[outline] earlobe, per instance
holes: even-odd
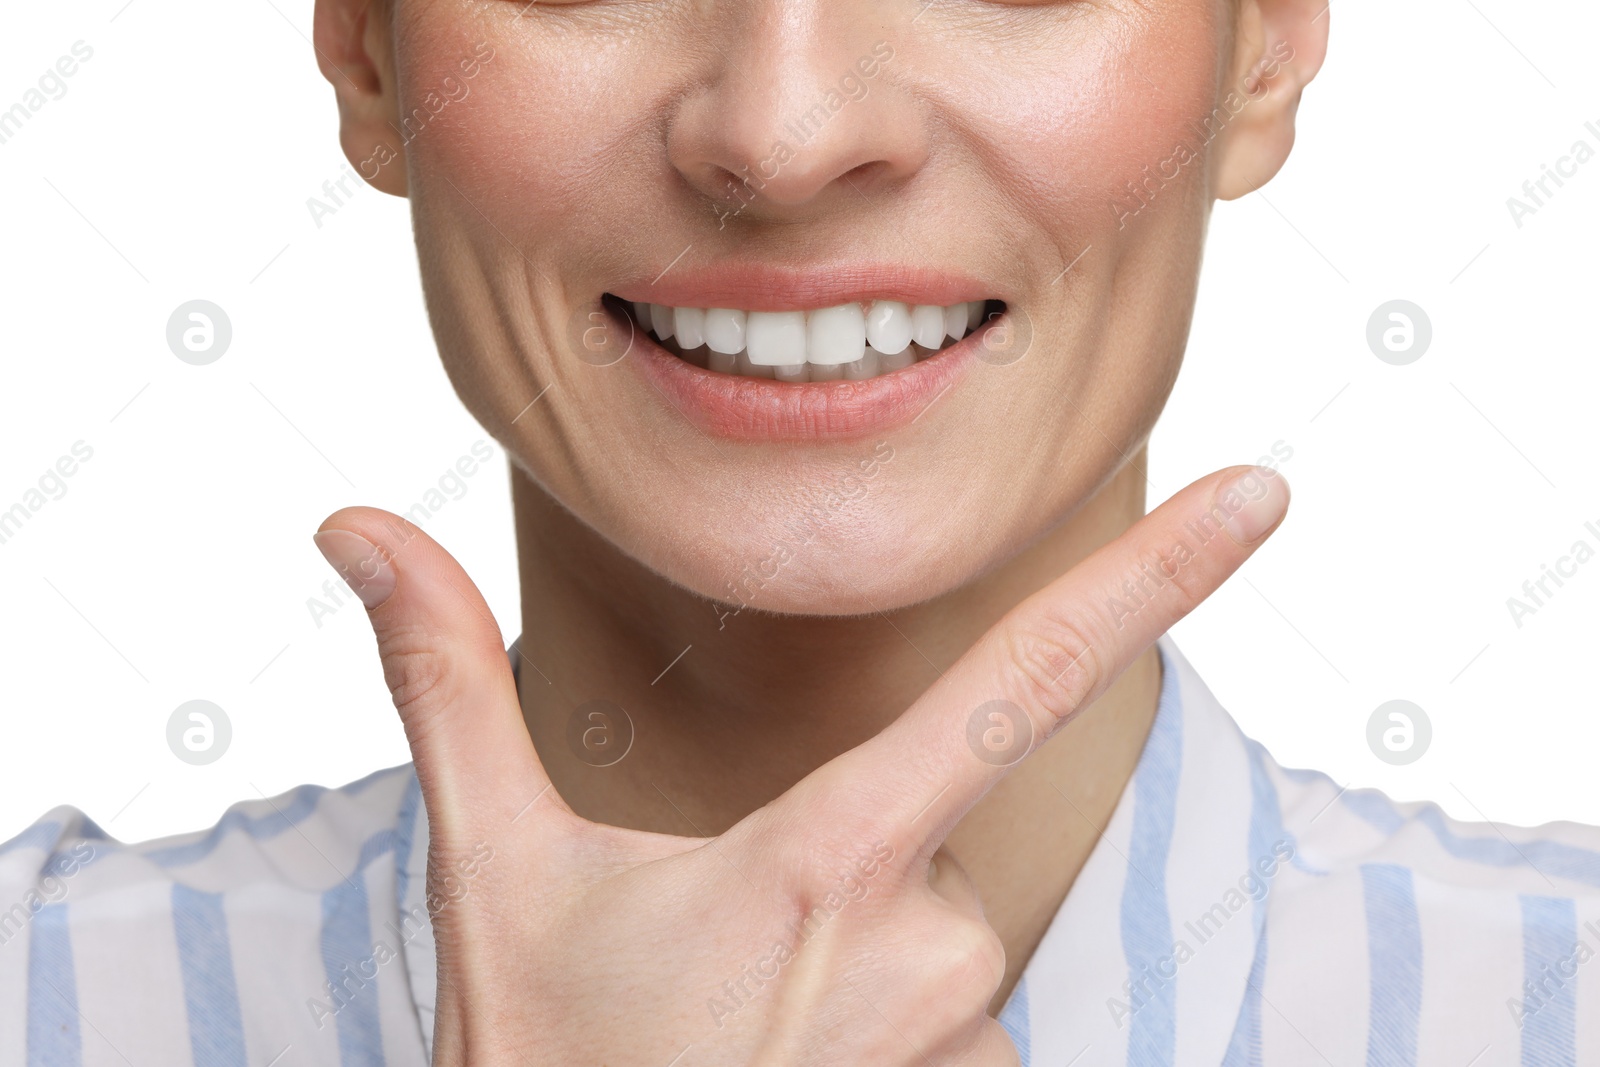
[[[1232,114],[1213,153],[1213,196],[1224,201],[1246,195],[1272,179],[1287,159],[1295,139],[1295,120],[1302,93],[1322,65],[1328,42],[1329,6],[1327,0],[1240,0],[1235,53],[1228,81],[1220,88],[1225,113]],[[1225,106],[1230,97],[1238,106]]]
[[[396,131],[397,103],[389,15],[392,0],[316,0],[313,39],[318,66],[334,89],[339,112],[341,146],[352,167],[374,188],[403,198],[407,193],[402,139]]]

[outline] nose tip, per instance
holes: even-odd
[[[799,209],[864,194],[916,172],[928,158],[926,138],[916,102],[893,79],[894,48],[884,41],[848,48],[826,47],[811,33],[797,41],[785,32],[749,41],[720,55],[718,77],[704,90],[681,100],[669,133],[668,153],[672,163],[690,186],[723,209],[751,217],[792,215]]]

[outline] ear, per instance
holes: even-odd
[[[398,111],[390,19],[393,0],[315,0],[313,38],[319,68],[334,88],[340,116],[340,142],[347,159],[368,183],[380,190],[403,198],[406,194],[403,142],[396,131]]]
[[[1320,68],[1327,52],[1329,16],[1329,0],[1237,0],[1239,12],[1231,72],[1223,87],[1219,115],[1229,116],[1214,156],[1214,195],[1221,200],[1233,199],[1254,191],[1273,177],[1286,161],[1295,140],[1295,118],[1302,93]]]

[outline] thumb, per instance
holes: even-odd
[[[523,719],[515,684],[498,627],[482,595],[458,563],[419,527],[381,509],[352,507],[329,515],[313,538],[319,550],[365,605],[376,637],[384,674],[407,736],[430,819],[430,833],[444,841],[467,841],[468,822],[498,824],[560,801],[540,763]]]

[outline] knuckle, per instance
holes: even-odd
[[[1003,1026],[995,1019],[985,1018],[979,1037],[976,1054],[972,1060],[974,1067],[1019,1067],[1021,1061],[1017,1048]]]
[[[1042,613],[1007,635],[1005,651],[1007,673],[1021,705],[1033,719],[1041,740],[1051,735],[1077,712],[1095,691],[1101,679],[1100,655],[1093,637],[1097,630],[1085,619],[1071,612],[1056,610]]]
[[[727,838],[768,859],[786,883],[803,892],[826,893],[859,877],[880,886],[890,881],[890,875],[903,866],[904,841],[898,839],[869,802],[839,804],[837,796],[825,804],[771,804],[763,817],[735,827]]]
[[[427,717],[430,712],[446,706],[454,681],[450,658],[443,647],[429,636],[412,630],[405,630],[384,635],[380,642],[380,654],[385,680],[397,709],[407,722]]]
[[[974,1005],[981,1012],[1003,980],[1005,972],[1005,951],[999,936],[987,923],[974,920],[962,920],[948,924],[945,936],[937,939],[928,971],[933,994],[941,1003]]]
[[[996,1019],[983,1014],[955,1032],[933,1052],[935,1062],[942,1064],[960,1064],[964,1067],[1019,1067],[1020,1059],[1015,1046],[1004,1028]]]
[[[890,869],[897,853],[887,842],[864,831],[860,835],[849,834],[831,835],[819,841],[797,842],[785,850],[789,884],[794,886],[794,901],[802,913],[813,914],[820,908],[831,914],[876,892],[883,892],[890,884]]]

